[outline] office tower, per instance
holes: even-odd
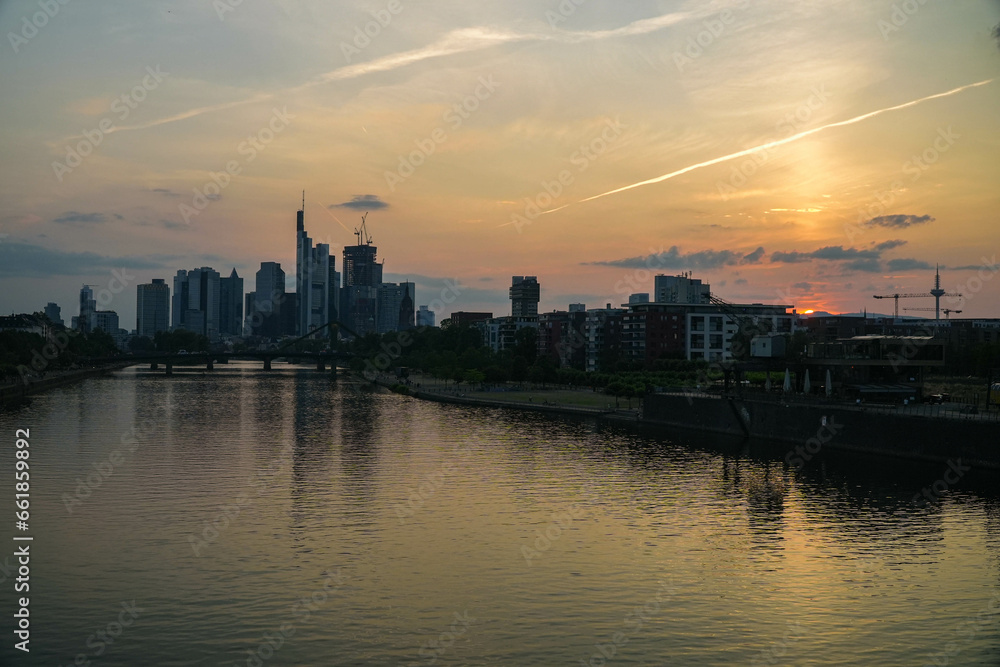
[[[512,305],[512,317],[538,317],[538,305],[540,298],[540,287],[535,276],[513,276],[509,294]]]
[[[137,285],[137,306],[136,335],[152,338],[156,332],[169,330],[170,301],[170,289],[163,279],[152,279],[151,283]]]
[[[278,262],[262,262],[256,276],[254,309],[255,315],[255,326],[253,331],[254,335],[276,338],[282,336],[281,318],[282,310],[286,308],[287,297],[285,291],[285,273]]]
[[[220,273],[207,266],[188,271],[179,270],[174,278],[174,284],[172,328],[189,330],[206,336],[211,343],[219,341],[220,305]]]
[[[397,283],[383,283],[377,287],[377,300],[378,314],[376,324],[376,329],[379,334],[412,329],[414,320],[415,283],[411,282]]]
[[[63,325],[64,323],[61,317],[61,309],[55,302],[48,302],[44,309],[44,313],[49,320],[55,324]]]
[[[405,331],[414,328],[415,324],[415,307],[416,303],[415,296],[415,283],[409,282],[403,282],[399,284],[403,292],[399,312],[398,331]]]
[[[335,270],[335,262],[336,258],[333,254],[329,256],[329,293],[327,312],[330,321],[336,321],[339,319],[340,304],[340,285],[341,283],[340,272]]]
[[[427,305],[420,305],[416,315],[416,325],[419,327],[429,326],[431,327],[435,326],[435,312],[430,310]]]
[[[80,291],[79,300],[79,315],[77,321],[78,328],[81,333],[88,333],[94,329],[94,314],[97,310],[93,292],[90,285],[83,285]]]
[[[382,280],[382,265],[376,261],[378,247],[371,245],[371,238],[367,236],[364,218],[360,230],[356,233],[358,237],[358,244],[353,246],[345,246],[342,273],[340,320],[360,336],[377,330],[377,289]]]
[[[119,317],[116,311],[111,310],[109,311],[95,311],[93,321],[93,330],[101,330],[109,334],[117,339],[120,327],[119,321]]]
[[[253,320],[255,313],[255,304],[256,292],[252,291],[245,295],[244,302],[244,308],[243,335],[253,335],[253,328],[255,324]]]
[[[299,314],[298,299],[299,295],[294,292],[285,292],[279,315],[279,334],[282,336],[288,336],[297,337],[298,325],[298,312]]]
[[[239,277],[234,266],[229,278],[220,278],[220,318],[219,327],[221,335],[238,336],[242,334],[243,316],[243,292],[244,288],[243,279]]]
[[[297,212],[296,227],[297,238],[296,245],[296,292],[298,296],[296,333],[304,335],[327,324],[331,318],[330,304],[331,300],[331,279],[335,271],[335,258],[329,254],[329,244],[318,244],[314,247],[304,227],[304,192],[303,195],[303,207]]]
[[[188,282],[186,270],[178,270],[173,280],[172,312],[171,327],[173,330],[185,328],[185,316],[187,308],[188,298]]]

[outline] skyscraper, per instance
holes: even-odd
[[[209,267],[202,267],[189,271],[179,270],[174,279],[173,311],[172,328],[189,330],[206,336],[210,342],[218,342],[220,332],[220,273]]]
[[[237,273],[234,267],[229,277],[220,279],[220,334],[225,335],[238,336],[242,334],[243,306],[243,293],[244,289],[243,280]]]
[[[92,331],[94,327],[94,317],[97,310],[93,292],[90,285],[83,285],[80,291],[79,300],[79,305],[78,328],[81,333],[88,333]]]
[[[296,272],[297,316],[297,334],[306,336],[311,330],[324,326],[330,321],[331,279],[335,271],[335,258],[329,254],[329,244],[318,244],[314,247],[310,238],[304,228],[304,192],[303,195],[303,208],[297,212]]]
[[[260,268],[256,274],[256,279],[254,305],[254,335],[276,338],[282,335],[281,318],[282,309],[286,306],[285,281],[285,273],[278,262],[262,262]]]
[[[48,302],[44,309],[44,313],[49,320],[56,324],[60,325],[64,325],[61,315],[61,309],[55,302]]]
[[[382,283],[377,289],[378,316],[376,325],[378,334],[411,329],[414,325],[415,284],[411,282],[397,283]]]
[[[340,289],[341,281],[340,272],[335,270],[335,263],[336,257],[330,254],[329,261],[329,269],[328,316],[330,321],[339,320],[340,302]]]
[[[152,279],[151,283],[137,285],[137,308],[136,335],[152,338],[159,331],[167,331],[169,327],[170,301],[170,289],[163,279]]]
[[[358,245],[344,247],[343,282],[341,289],[341,299],[340,320],[360,336],[377,330],[378,308],[378,287],[382,281],[382,265],[376,261],[377,247],[372,245],[365,229],[364,217],[360,230],[356,232],[358,236]]]
[[[186,270],[178,270],[173,280],[172,314],[171,325],[171,330],[181,329],[185,329],[185,317],[188,300],[188,278]]]
[[[509,294],[512,304],[512,317],[538,317],[538,305],[540,298],[540,287],[535,276],[513,276]]]
[[[435,326],[435,311],[429,310],[429,306],[422,304],[416,314],[416,326],[421,327],[429,326],[431,327]]]

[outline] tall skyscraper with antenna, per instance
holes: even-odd
[[[330,322],[336,314],[331,311],[331,292],[335,295],[337,286],[330,283],[336,274],[335,267],[335,257],[329,254],[329,244],[318,244],[314,247],[304,227],[305,192],[303,191],[302,207],[297,213],[296,231],[297,235],[296,252],[296,280],[297,322],[296,333],[301,336]]]

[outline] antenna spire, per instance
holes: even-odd
[[[302,197],[302,209],[300,210],[304,211],[305,203],[305,190],[303,190]]]

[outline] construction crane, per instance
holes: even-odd
[[[958,310],[945,308],[940,310],[946,314],[946,320],[949,319],[949,314],[954,313],[959,314],[963,312],[962,310]],[[923,311],[936,312],[936,308],[904,308],[904,311]]]
[[[894,317],[899,318],[899,304],[898,302],[900,298],[930,298],[932,295],[928,293],[922,294],[900,294],[885,295],[873,295],[873,298],[880,299],[886,299],[891,298],[895,300],[894,311]]]
[[[936,314],[935,321],[939,321],[940,305],[940,299],[942,296],[962,298],[962,294],[950,294],[941,288],[940,283],[940,273],[938,264],[935,279],[934,288],[927,293],[919,294],[903,294],[881,295],[872,295],[877,299],[893,298],[895,302],[894,313],[895,318],[899,318],[899,304],[898,302],[900,298],[927,298],[931,297],[935,298],[935,306],[934,310]]]
[[[362,217],[362,223],[360,228],[356,228],[354,233],[358,238],[358,246],[362,245],[363,240],[366,245],[371,245],[373,239],[367,234],[366,227],[366,218],[369,212],[366,212]]]
[[[759,315],[751,315],[740,311],[735,304],[729,302],[714,294],[709,293],[709,302],[719,307],[731,320],[737,324],[740,332],[747,336],[747,343],[755,335],[770,333],[772,322],[768,319],[761,320]],[[734,354],[734,356],[744,356]]]

